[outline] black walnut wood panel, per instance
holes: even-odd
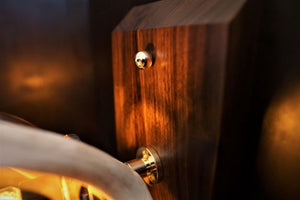
[[[244,19],[242,15],[246,2],[238,0],[228,1],[163,1],[134,8],[116,28],[112,35],[113,67],[117,141],[117,147],[121,159],[126,160],[132,158],[135,154],[136,149],[141,146],[150,145],[157,149],[162,159],[164,169],[164,178],[162,182],[150,189],[154,199],[206,199],[219,198],[213,191],[222,191],[222,187],[218,186],[227,176],[223,176],[216,171],[218,163],[218,153],[221,147],[225,160],[220,163],[221,167],[232,167],[226,164],[228,144],[221,139],[222,133],[226,134],[224,122],[234,122],[223,118],[231,112],[230,101],[241,100],[241,106],[245,107],[243,99],[248,96],[242,93],[238,98],[232,98],[233,93],[239,89],[235,87],[235,83],[241,83],[240,87],[249,86],[247,80],[251,78],[247,71],[252,63],[250,63],[252,42],[251,37],[243,38],[243,31],[239,28]],[[138,70],[134,63],[134,56],[138,51],[147,49],[152,46],[154,47],[155,62],[153,67],[145,70]],[[240,134],[241,126],[237,125],[237,129],[230,135]],[[239,112],[234,112],[233,118],[241,117]],[[250,39],[245,42],[239,43],[244,39]]]

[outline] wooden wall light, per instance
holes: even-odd
[[[161,158],[164,171],[163,181],[149,189],[154,199],[200,199],[204,200],[215,198],[219,194],[222,199],[232,199],[232,194],[236,193],[239,166],[243,153],[243,147],[242,142],[247,130],[245,114],[249,106],[249,98],[251,87],[255,41],[257,25],[257,12],[256,1],[234,0],[163,0],[133,8],[114,30],[112,34],[112,45],[114,88],[117,146],[120,159],[126,160],[133,156],[139,147],[151,145],[157,150]]]
[[[226,200],[225,191],[230,193],[233,189],[235,178],[231,172],[232,166],[237,166],[241,156],[235,156],[235,161],[227,161],[239,143],[245,126],[241,116],[247,107],[247,90],[250,85],[255,33],[255,19],[251,13],[254,5],[241,0],[226,1],[222,0],[165,0],[133,8],[112,33],[113,70],[117,143],[118,151],[121,161],[130,160],[138,149],[137,159],[124,164],[101,151],[79,141],[69,140],[49,132],[38,129],[0,121],[0,146],[1,186],[14,186],[1,191],[0,194],[20,194],[18,188],[37,191],[22,182],[15,183],[9,182],[9,175],[24,177],[51,177],[43,179],[45,183],[51,180],[60,182],[63,193],[61,197],[52,197],[52,199],[85,199],[78,194],[87,195],[89,187],[96,195],[89,195],[89,200],[96,199],[211,199],[217,194],[222,194]],[[149,187],[151,195],[142,179],[134,170],[142,173],[145,181],[154,187]],[[229,186],[223,187],[222,182],[228,178],[227,174],[231,174]],[[43,191],[42,195],[47,196],[56,192]],[[164,177],[160,184],[153,185],[161,180],[162,168]],[[69,192],[71,187],[76,191],[76,196]],[[233,104],[240,109],[231,109]],[[151,146],[151,148],[138,148],[142,146]]]

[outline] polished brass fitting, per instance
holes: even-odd
[[[153,59],[152,56],[149,52],[145,51],[138,51],[140,52],[136,53],[135,58],[135,62],[136,66],[140,69],[145,69],[151,67],[153,63]]]
[[[126,164],[132,169],[141,175],[141,176],[148,185],[151,186],[161,181],[163,173],[162,168],[162,164],[157,152],[151,147],[143,147],[139,148],[136,155],[136,159],[131,160],[125,163]]]

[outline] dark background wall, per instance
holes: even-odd
[[[98,0],[47,0],[43,1],[35,0],[26,1],[18,0],[1,0],[0,6],[0,110],[19,116],[33,123],[42,128],[52,130],[63,134],[70,133],[77,133],[83,141],[98,147],[112,154],[115,153],[113,94],[111,59],[110,34],[113,29],[131,7],[135,5],[147,2],[146,0],[128,0],[120,1]]]
[[[296,0],[289,0],[285,1],[275,0],[265,0],[261,1],[262,7],[260,22],[257,55],[257,60],[254,89],[252,100],[252,126],[253,133],[247,137],[247,143],[248,155],[245,155],[245,160],[244,174],[248,173],[248,187],[245,193],[249,199],[299,199],[300,193],[300,129],[299,125],[300,113],[299,109],[300,105],[300,43],[300,14],[299,10],[300,6],[300,2]]]

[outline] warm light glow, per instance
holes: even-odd
[[[35,60],[20,60],[14,62],[10,64],[9,70],[7,73],[8,82],[7,86],[11,94],[17,99],[26,100],[35,100],[48,99],[55,96],[63,88],[68,88],[72,81],[78,77],[75,77],[76,74],[68,73],[67,69],[61,65],[61,63],[46,62]]]
[[[260,147],[259,168],[264,189],[270,196],[270,199],[294,199],[295,196],[299,197],[300,193],[299,187],[300,181],[300,175],[299,171],[300,167],[300,94],[300,84],[295,84],[295,86],[286,88],[285,90],[280,91],[274,99],[265,116],[261,142]]]
[[[89,200],[94,200],[93,195],[95,195],[95,192],[94,192],[92,187],[88,186]]]
[[[34,179],[37,177],[32,174],[22,170],[20,170],[16,168],[9,168],[15,171],[29,179]]]
[[[0,200],[22,200],[21,196],[23,191],[34,193],[45,197],[49,199],[58,200],[79,200],[80,190],[83,187],[88,188],[90,200],[93,200],[93,196],[95,196],[99,199],[112,199],[101,190],[89,184],[76,179],[71,178],[54,174],[21,169],[17,168],[11,168],[8,167],[4,168],[0,168]],[[25,197],[23,193],[23,199]]]
[[[23,80],[23,86],[25,87],[34,89],[42,87],[43,82],[43,78],[39,76],[31,76]]]
[[[61,178],[62,192],[64,196],[64,200],[70,200],[69,193],[69,192],[66,181],[64,177]]]
[[[21,192],[20,189],[19,189],[15,187],[5,187],[7,188],[0,189],[0,200],[22,200]]]

